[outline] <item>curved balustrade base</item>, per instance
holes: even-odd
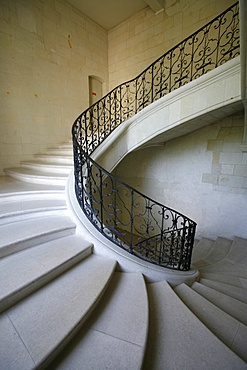
[[[74,185],[74,175],[72,171],[68,179],[66,189],[66,197],[68,209],[71,217],[77,226],[77,232],[83,236],[86,239],[93,243],[94,247],[94,253],[106,257],[114,259],[118,262],[118,269],[123,272],[141,272],[145,277],[147,282],[167,281],[174,287],[182,283],[190,285],[199,279],[199,271],[193,267],[188,271],[177,271],[158,266],[148,262],[144,261],[121,248],[109,240],[97,230],[87,218],[80,207],[75,194]]]

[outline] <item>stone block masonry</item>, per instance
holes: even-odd
[[[247,194],[247,153],[243,153],[241,149],[244,127],[244,117],[241,115],[226,118],[218,122],[219,129],[216,135],[215,139],[211,139],[207,141],[207,151],[212,153],[211,173],[203,173],[202,178],[202,182],[205,183],[212,184],[215,191],[225,191],[243,194]]]

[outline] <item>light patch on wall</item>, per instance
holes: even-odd
[[[23,6],[17,3],[17,8],[18,20],[19,26],[31,32],[37,33],[36,20],[35,13],[30,9]]]
[[[71,40],[71,36],[69,33],[68,38],[68,43],[70,48],[72,48]]]

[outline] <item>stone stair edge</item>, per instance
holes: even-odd
[[[0,272],[1,280],[5,285],[1,291],[5,290],[7,284],[9,288],[0,299],[0,313],[12,306],[46,284],[74,266],[92,254],[93,248],[93,244],[85,241],[82,243],[75,234],[74,235],[47,242],[41,245],[37,245],[0,259]],[[54,262],[52,266],[40,260],[42,257],[42,252],[45,258],[47,252],[49,249],[49,256],[54,258],[57,250],[62,247],[65,243],[69,243],[67,248],[68,252],[63,256],[64,251],[58,255],[56,263]],[[22,271],[25,266],[23,266],[23,259],[26,257],[29,261],[27,268],[30,276],[23,276]],[[41,265],[41,271],[39,272],[34,268],[32,272],[31,266],[32,262],[36,265]],[[8,279],[13,279],[13,274],[17,277],[19,272],[19,278],[16,278],[16,284],[12,284],[12,289],[10,280],[8,284]],[[9,272],[11,269],[11,264],[13,268],[13,273],[9,277]],[[5,277],[3,270],[5,264]],[[22,278],[22,283],[19,282]],[[8,269],[6,270],[6,263]]]
[[[14,325],[28,353],[35,361],[35,368],[45,369],[50,362],[61,352],[78,331],[86,322],[89,316],[97,306],[108,286],[116,267],[116,261],[110,260],[99,256],[91,255],[71,269],[58,277],[49,284],[43,287],[12,307],[6,311],[10,320]],[[35,308],[40,306],[41,302],[45,302],[49,303],[45,310],[40,311],[40,314],[37,319]],[[32,331],[29,331],[26,324],[35,321],[35,328],[32,324]],[[88,277],[89,271],[94,271],[94,277],[92,282]],[[61,304],[60,297],[60,287],[63,287],[63,304]],[[56,326],[56,321],[63,322],[63,326]],[[86,289],[87,293],[85,296],[82,292]],[[51,327],[57,330],[52,331],[48,330]],[[42,342],[42,345],[37,345],[37,342]],[[85,262],[88,268],[85,270]],[[71,289],[65,289],[69,285]],[[67,311],[71,313],[67,317]],[[96,266],[92,267],[95,263],[96,259]],[[52,300],[48,299],[51,295]],[[71,282],[74,287],[71,288]],[[21,313],[26,312],[24,316]],[[95,270],[97,275],[95,278]],[[56,310],[59,306],[59,311]],[[56,306],[56,299],[58,301]]]
[[[78,368],[78,364],[87,363],[87,368],[98,369],[105,368],[118,369],[141,369],[144,357],[148,332],[148,314],[149,310],[148,305],[148,299],[145,279],[141,273],[124,273],[115,271],[113,276],[103,297],[87,322],[85,330],[81,330],[77,333],[76,337],[63,352],[61,358],[56,359],[48,368],[50,370],[55,368],[59,369],[62,362],[62,368]],[[114,345],[114,351],[110,351],[110,367],[109,360],[104,354],[111,350],[108,345],[109,343]],[[97,356],[94,354],[97,347]]]
[[[200,283],[211,288],[234,298],[247,304],[247,289],[245,289],[241,287],[237,287],[229,284],[208,279],[201,277],[200,279]]]
[[[247,325],[247,305],[243,302],[229,296],[223,293],[219,292],[212,288],[206,286],[198,282],[194,282],[191,286],[192,289],[219,308],[227,313],[245,325]]]
[[[12,223],[1,225],[2,241],[0,238],[0,258],[4,257],[8,255],[30,247],[30,246],[40,244],[53,239],[75,234],[76,225],[72,222],[70,218],[66,216],[56,215],[55,216],[31,218],[32,219],[17,221]],[[15,239],[13,240],[13,235],[15,235]]]
[[[164,282],[150,283],[148,289],[151,296],[151,315],[154,308],[158,309],[153,318],[151,318],[150,323],[152,329],[149,341],[145,364],[142,370],[149,370],[153,368],[162,369],[165,362],[167,369],[176,369],[180,368],[195,369],[199,367],[203,369],[215,368],[220,369],[245,369],[245,362],[231,350],[210,331],[188,307],[182,301],[168,283]],[[153,350],[153,343],[160,346]],[[159,356],[153,360],[153,353]],[[154,336],[159,338],[153,338]]]
[[[238,336],[239,334],[239,328],[241,327],[242,332],[245,331],[245,343],[247,340],[247,326],[242,323],[235,318],[230,315],[202,296],[194,290],[187,286],[188,285],[184,283],[174,288],[175,292],[184,303],[198,318],[207,328],[211,331],[226,345],[239,356],[243,360],[247,362],[247,352],[243,350],[242,341],[242,336],[240,335],[240,341]]]

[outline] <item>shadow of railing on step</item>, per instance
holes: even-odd
[[[186,216],[155,201],[122,182],[105,170],[89,157],[93,152],[120,124],[137,113],[156,100],[228,61],[240,54],[239,25],[239,8],[237,2],[209,23],[174,47],[153,63],[134,79],[118,86],[80,115],[74,123],[72,130],[74,157],[75,189],[77,199],[84,213],[96,228],[107,238],[122,248],[135,255],[154,264],[174,269],[187,271],[190,267],[196,224]]]

